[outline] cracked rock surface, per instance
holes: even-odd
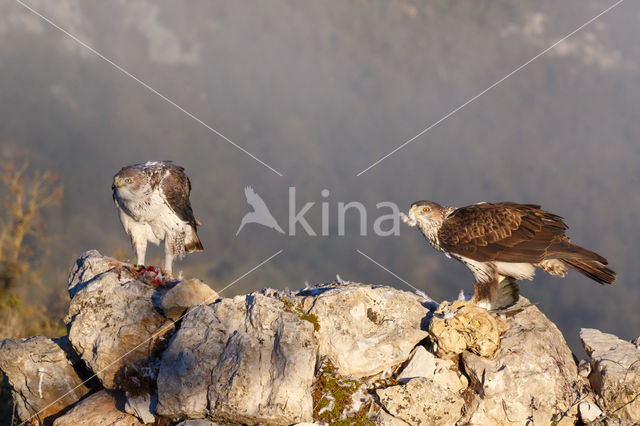
[[[34,423],[38,424],[48,417],[75,403],[90,390],[83,385],[81,380],[62,348],[54,340],[41,336],[35,336],[30,338],[6,339],[0,342],[0,368],[8,380],[19,418],[24,420],[29,419]]]
[[[577,420],[577,407],[585,391],[579,378],[576,364],[563,336],[554,324],[547,319],[536,306],[531,306],[528,300],[521,297],[519,303],[523,308],[507,319],[508,328],[501,337],[500,347],[492,358],[483,357],[471,352],[463,352],[462,357],[465,369],[477,391],[472,412],[468,417],[469,424],[497,424],[502,422],[525,423],[531,420],[536,424],[563,423],[572,424]]]
[[[206,416],[216,421],[228,422],[288,424],[312,419],[311,387],[313,382],[317,347],[313,337],[314,329],[313,324],[284,309],[284,302],[257,293],[219,301],[213,305],[192,307],[183,319],[181,327],[163,355],[158,378],[159,399],[157,413],[173,418]]]
[[[640,421],[640,349],[632,343],[618,338],[617,336],[594,329],[585,328],[580,331],[580,337],[584,347],[591,360],[591,371],[588,377],[590,383],[598,398],[601,408],[626,422]]]
[[[147,358],[158,344],[162,343],[165,335],[173,330],[173,323],[158,312],[153,303],[152,298],[157,289],[135,278],[130,268],[113,259],[101,256],[93,250],[82,257],[83,263],[77,264],[72,272],[69,287],[73,295],[65,321],[69,329],[69,339],[75,351],[98,378],[106,388],[115,389],[114,378],[120,369],[136,361]]]

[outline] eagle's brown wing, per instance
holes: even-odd
[[[181,219],[193,226],[197,226],[198,223],[194,216],[189,199],[191,188],[190,182],[182,167],[171,164],[168,168],[169,174],[160,181],[161,189],[167,202],[170,207],[178,216]]]
[[[510,203],[478,204],[458,209],[446,218],[438,233],[440,245],[446,250],[482,262],[493,261],[539,263],[543,259],[585,257],[607,262],[605,259],[592,252],[570,243],[564,232],[568,228],[561,217],[543,210],[536,205]]]

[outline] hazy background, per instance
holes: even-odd
[[[358,248],[437,300],[455,297],[461,288],[471,293],[473,278],[466,268],[429,248],[418,231],[402,225],[400,237],[360,237],[357,220],[349,223],[346,237],[337,237],[337,202],[360,201],[369,206],[369,231],[377,214],[375,203],[391,200],[405,209],[416,199],[431,199],[444,204],[464,205],[479,201],[535,202],[567,219],[573,241],[606,256],[620,277],[613,287],[602,287],[573,271],[563,281],[540,272],[533,283],[523,282],[521,291],[558,324],[575,350],[579,327],[595,327],[627,339],[640,335],[639,239],[640,185],[640,4],[625,2],[362,176],[357,173],[612,4],[607,1],[289,1],[27,1],[37,10],[285,175],[276,175],[15,2],[0,0],[0,159],[18,161],[29,156],[32,167],[59,172],[65,188],[63,205],[46,210],[52,250],[43,275],[50,293],[27,295],[31,302],[59,306],[50,313],[60,319],[66,302],[65,279],[72,261],[87,248],[122,258],[131,256],[129,242],[118,220],[110,191],[112,175],[125,165],[152,159],[171,159],[186,168],[193,185],[192,202],[206,251],[189,257],[175,267],[220,289],[280,249],[285,252],[222,294],[228,296],[265,287],[294,288],[334,280],[337,272],[345,279],[407,287],[354,251]],[[292,237],[252,224],[235,236],[241,218],[249,209],[242,189],[249,184],[261,195],[283,228],[288,222],[288,186],[297,187],[298,203],[317,202],[307,218],[320,231],[320,201],[330,202],[332,237]],[[159,263],[162,249],[153,248],[150,260]],[[322,188],[331,191],[327,200],[319,196]]]

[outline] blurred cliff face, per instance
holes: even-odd
[[[243,189],[249,184],[263,197],[278,221],[288,218],[288,186],[296,186],[298,203],[316,202],[307,217],[314,229],[322,227],[319,203],[360,201],[375,211],[375,204],[386,200],[405,206],[423,197],[449,204],[507,200],[538,203],[566,218],[572,240],[607,256],[621,277],[613,288],[600,288],[574,274],[562,281],[540,276],[522,291],[565,327],[586,323],[624,335],[640,327],[635,311],[640,295],[633,278],[640,272],[633,247],[638,238],[640,140],[638,71],[640,48],[633,40],[640,16],[637,5],[623,3],[361,176],[355,175],[611,5],[606,2],[439,2],[383,1],[329,2],[191,2],[188,7],[171,2],[32,1],[27,4],[283,174],[279,176],[15,2],[0,3],[0,154],[5,160],[29,155],[33,165],[60,172],[66,191],[62,208],[49,219],[63,237],[55,254],[62,270],[82,251],[93,247],[110,254],[129,244],[119,226],[109,192],[110,178],[123,165],[151,159],[171,159],[187,168],[193,184],[192,203],[204,225],[200,233],[207,251],[176,266],[186,272],[226,284],[278,250],[285,253],[228,291],[250,290],[267,285],[297,288],[305,282],[331,281],[337,272],[344,278],[404,285],[355,252],[358,248],[435,298],[455,297],[460,288],[471,291],[472,278],[462,267],[438,258],[415,233],[405,229],[395,238],[360,237],[357,215],[347,220],[345,237],[290,237],[262,227],[248,227],[236,238],[235,232],[247,207]]]

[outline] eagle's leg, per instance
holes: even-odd
[[[471,302],[488,310],[492,310],[502,308],[516,303],[519,299],[519,286],[516,280],[512,277],[507,277],[496,274],[495,278],[487,282],[477,281],[475,284],[475,290]]]
[[[494,308],[493,303],[496,297],[499,287],[500,277],[496,275],[494,278],[488,281],[476,281],[474,285],[474,293],[471,302],[479,306],[488,310]]]
[[[132,245],[136,254],[136,265],[144,265],[145,263],[146,248],[147,244],[147,240],[143,238],[136,238],[132,237]]]
[[[172,277],[172,264],[175,256],[173,250],[172,244],[170,244],[168,237],[165,241],[165,249],[164,247],[165,254],[165,258],[164,267],[165,273],[168,277]]]

